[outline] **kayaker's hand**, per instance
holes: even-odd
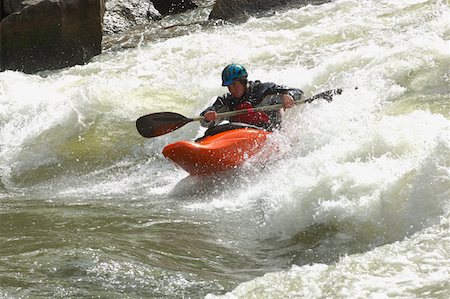
[[[208,122],[209,122],[213,121],[217,119],[217,113],[218,112],[210,110],[212,111],[207,111],[204,115],[204,119]]]
[[[292,96],[288,94],[284,94],[282,97],[282,102],[284,110],[288,109],[286,108],[291,108],[295,106],[293,97]]]

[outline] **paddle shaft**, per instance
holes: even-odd
[[[199,121],[204,120],[204,116],[200,116],[192,118],[187,118],[177,113],[171,112],[159,112],[146,115],[139,118],[136,122],[136,126],[139,133],[144,137],[149,138],[159,136],[173,131],[193,121]],[[222,119],[234,116],[239,115],[262,111],[273,111],[283,108],[283,104],[277,104],[273,105],[258,107],[226,112],[217,114],[217,119]],[[296,105],[300,105],[305,103],[309,103],[320,98],[327,100],[328,102],[332,101],[332,96],[336,94],[341,94],[342,89],[336,89],[324,92],[307,99],[293,102]]]
[[[220,113],[217,114],[217,118],[225,118],[238,115],[246,114],[254,112],[265,111],[271,111],[278,110],[282,108],[283,108],[283,104],[274,104],[276,105],[271,105],[259,107],[257,107],[232,111]],[[304,100],[294,101],[294,105],[299,105],[311,102],[315,99],[321,97],[315,96]],[[192,121],[200,121],[204,119],[204,116],[201,116],[197,117],[191,118]]]

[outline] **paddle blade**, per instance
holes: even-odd
[[[138,131],[142,136],[147,138],[156,137],[173,131],[179,128],[192,121],[194,119],[183,117],[185,116],[176,113],[170,112],[160,112],[146,115],[139,118],[136,122],[136,127]]]

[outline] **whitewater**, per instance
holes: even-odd
[[[0,73],[0,298],[57,297],[176,298],[450,298],[450,6],[448,1],[397,0],[339,0],[320,5],[286,9],[239,24],[173,27],[171,36],[148,38],[144,29],[137,47],[106,50],[86,65],[32,75],[11,71]],[[160,151],[170,142],[195,139],[205,131],[195,121],[171,133],[152,139],[142,138],[135,129],[135,119],[151,112],[172,111],[192,118],[225,92],[219,77],[224,66],[232,62],[244,64],[249,73],[249,79],[274,82],[302,89],[307,97],[336,87],[344,90],[329,103],[319,100],[283,112],[283,128],[271,135],[269,142],[277,145],[278,151],[263,166],[254,158],[234,172],[206,178],[191,177],[164,158]],[[211,11],[211,5],[161,22],[197,21]]]

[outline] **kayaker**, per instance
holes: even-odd
[[[225,112],[277,104],[283,104],[284,109],[290,108],[294,106],[294,101],[300,99],[304,93],[300,89],[290,88],[270,82],[252,81],[247,80],[248,74],[246,70],[242,65],[236,64],[230,64],[223,69],[222,76],[222,86],[227,86],[229,92],[217,98],[213,105],[204,110],[201,114],[205,118],[201,122],[202,126],[211,128],[218,125],[218,121],[223,121],[217,118],[217,114]],[[279,110],[278,111],[262,112],[251,112],[246,114],[230,117],[228,121],[254,125],[269,130],[279,127],[281,120],[281,114]]]

